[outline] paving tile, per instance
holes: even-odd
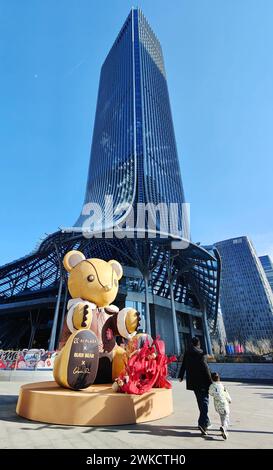
[[[207,438],[202,438],[197,428],[198,410],[193,392],[185,390],[185,384],[173,381],[174,413],[170,416],[158,421],[136,425],[105,427],[75,427],[43,424],[29,421],[17,416],[15,411],[20,383],[6,382],[0,382],[0,449],[21,448],[108,449],[154,449],[221,448],[272,448],[273,436],[272,418],[273,414],[273,386],[268,385],[250,384],[232,382],[226,383],[233,401],[231,407],[231,424],[228,441],[223,441],[219,432],[219,418],[213,407],[213,401],[210,402],[210,417],[213,425]]]

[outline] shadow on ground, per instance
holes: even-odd
[[[127,431],[133,434],[144,434],[156,436],[191,437],[190,438],[194,437],[198,438],[202,437],[196,427],[188,426],[159,426],[161,425],[151,423],[149,424],[144,424],[102,427],[92,427],[74,426],[77,428],[84,434],[91,433],[95,431],[106,433],[114,433],[122,431]],[[23,427],[19,428],[23,431],[32,431],[36,432],[40,430],[48,429],[57,430],[55,429],[64,430],[70,430],[74,427],[72,426],[59,425],[42,423],[28,420],[17,415],[16,412],[17,396],[0,395],[0,421],[6,421],[22,423]],[[221,440],[220,436],[214,435],[216,436],[204,436],[204,439],[209,440]]]
[[[273,393],[268,394],[270,393],[255,392],[255,395],[259,395],[263,398],[269,399],[273,399]]]
[[[201,438],[210,441],[214,441],[223,440],[219,433],[219,428],[216,426],[209,430],[209,435],[202,437],[196,427],[190,426],[167,426],[157,424],[157,422],[117,426],[86,427],[82,426],[70,426],[50,424],[36,422],[25,419],[17,415],[16,412],[17,396],[0,395],[0,420],[5,421],[21,423],[26,426],[19,428],[23,431],[37,431],[45,429],[50,429],[54,430],[58,429],[63,430],[69,430],[76,428],[84,434],[91,433],[95,431],[105,433],[116,433],[122,431],[127,431],[131,434],[157,436],[185,437],[194,438],[192,437]],[[273,435],[273,432],[244,429],[237,429],[231,428],[229,431],[230,434],[236,433],[257,434],[266,434]],[[273,394],[267,394],[259,393],[266,398],[273,398]]]
[[[127,431],[131,434],[142,435],[146,434],[147,435],[166,437],[177,437],[202,438],[206,440],[222,440],[218,429],[218,435],[212,435],[202,436],[196,427],[188,426],[161,426],[152,422],[148,424],[143,424],[116,426],[96,428],[89,428],[83,431],[84,434],[90,433],[96,429],[104,433],[113,433],[123,431]]]

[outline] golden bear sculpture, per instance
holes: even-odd
[[[116,297],[120,280],[123,274],[122,267],[119,262],[112,260],[107,262],[96,258],[86,259],[83,253],[73,250],[66,254],[63,261],[64,267],[69,272],[68,283],[68,289],[72,298],[68,303],[68,311],[61,334],[58,354],[54,363],[54,379],[60,386],[75,389],[86,388],[96,381],[96,383],[109,383],[119,376],[124,367],[124,349],[118,346],[116,342],[117,335],[130,340],[136,333],[140,320],[140,315],[135,309],[127,308],[120,310],[112,304]]]

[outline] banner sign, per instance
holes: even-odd
[[[19,351],[13,350],[0,350],[0,369],[8,369],[10,370],[15,369]]]
[[[0,350],[0,369],[5,370],[53,370],[54,359],[56,356],[56,351],[46,351],[43,349],[24,349],[22,350]]]

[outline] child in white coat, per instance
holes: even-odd
[[[228,437],[227,431],[229,423],[229,418],[230,412],[229,405],[231,402],[231,398],[226,388],[220,381],[220,377],[218,373],[211,373],[211,377],[213,381],[209,388],[209,393],[214,399],[214,403],[215,409],[220,416],[221,424],[220,430],[223,438],[226,440]]]

